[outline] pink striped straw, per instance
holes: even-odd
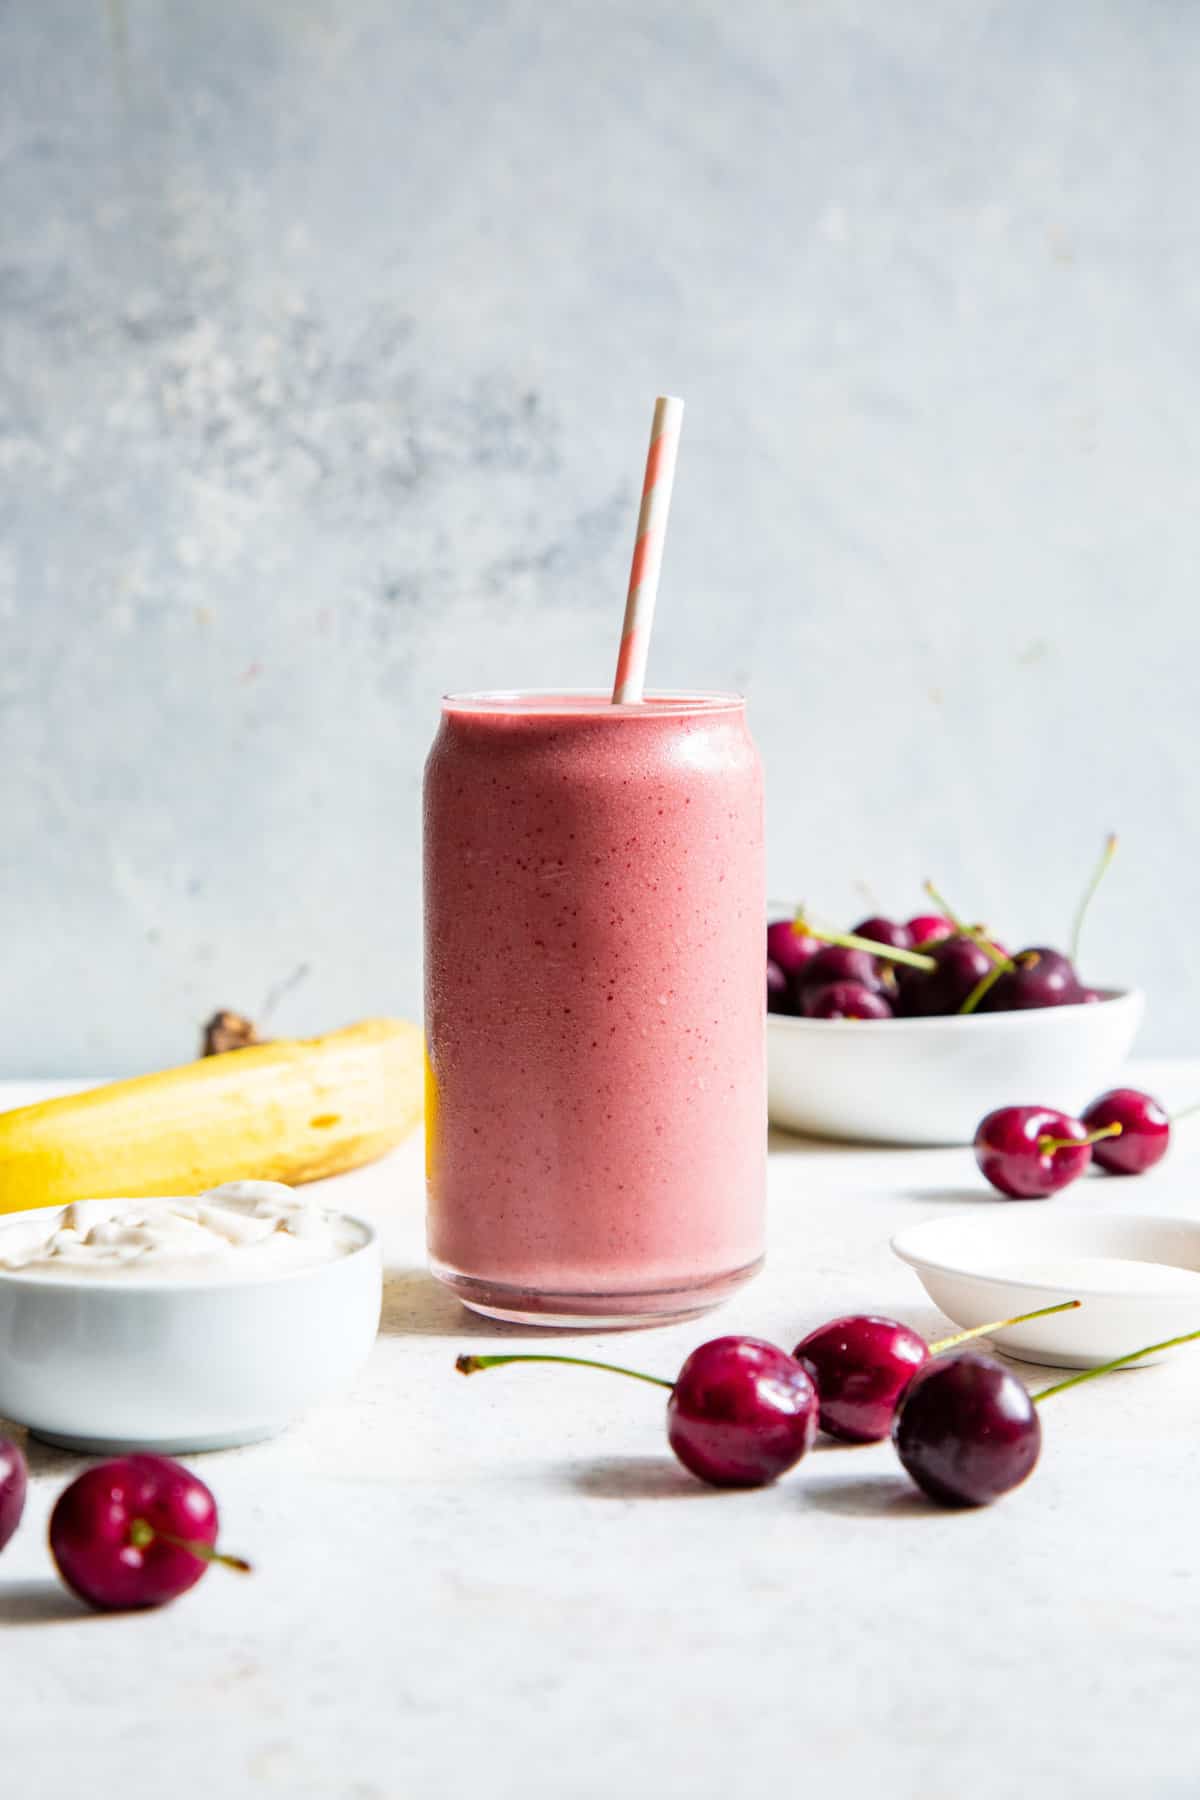
[[[684,404],[681,399],[661,395],[656,399],[612,701],[616,704],[642,702],[646,669],[673,484]]]

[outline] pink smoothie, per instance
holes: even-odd
[[[471,1304],[507,1317],[591,1321],[677,1316],[709,1305],[755,1269],[763,1250],[765,1135],[762,921],[765,917],[761,772],[739,698],[722,695],[651,696],[643,705],[612,707],[602,695],[501,695],[449,699],[427,764],[425,792],[426,1015],[430,1067],[428,1230],[433,1270]]]

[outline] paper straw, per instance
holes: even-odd
[[[641,702],[665,539],[684,404],[681,399],[661,395],[656,399],[612,701],[616,704]]]

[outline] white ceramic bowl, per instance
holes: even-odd
[[[374,1229],[354,1219],[362,1244],[328,1262],[266,1277],[230,1280],[107,1282],[90,1275],[23,1278],[16,1272],[0,1271],[0,1416],[22,1423],[48,1442],[103,1455],[133,1449],[174,1455],[264,1440],[347,1384],[366,1359],[377,1332],[382,1294],[381,1253]]]
[[[988,1335],[992,1342],[1012,1356],[1031,1362],[1071,1367],[1095,1366],[1149,1344],[1200,1329],[1200,1221],[1133,1215],[1107,1215],[1020,1202],[927,1221],[899,1232],[892,1240],[893,1253],[913,1267],[931,1299],[957,1326],[969,1328],[1076,1297],[1080,1308]]]
[[[978,1123],[991,1110],[1005,1104],[1042,1104],[1074,1113],[1113,1083],[1133,1044],[1145,1008],[1141,990],[1106,990],[1104,999],[1092,1004],[978,1015],[872,1021],[827,1021],[768,1014],[768,1108],[772,1124],[813,1136],[858,1141],[932,1145],[971,1143]]]

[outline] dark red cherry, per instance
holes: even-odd
[[[866,1020],[889,1019],[894,1016],[892,1007],[882,994],[873,991],[859,982],[843,981],[815,988],[808,984],[801,992],[801,1009],[804,1016],[812,1019],[835,1020]]]
[[[796,1348],[794,1356],[807,1368],[818,1390],[821,1429],[842,1441],[859,1443],[877,1441],[888,1435],[897,1402],[913,1376],[930,1358],[973,1339],[1038,1318],[1077,1309],[1082,1302],[1071,1300],[966,1329],[929,1345],[911,1329],[890,1318],[871,1315],[848,1315],[814,1329]]]
[[[878,916],[873,916],[854,926],[852,934],[893,948],[912,949],[912,935],[908,925]]]
[[[1007,1106],[988,1113],[977,1129],[973,1147],[979,1168],[991,1184],[1008,1197],[1022,1199],[1041,1198],[1060,1190],[1084,1172],[1092,1156],[1087,1129],[1081,1122],[1057,1110],[1034,1106]]]
[[[780,919],[767,926],[767,958],[781,969],[786,976],[794,977],[813,956],[823,947],[821,941],[797,929],[792,919]]]
[[[766,992],[768,1012],[786,1014],[794,1011],[790,983],[778,964],[768,959],[766,967]]]
[[[988,1012],[1035,1009],[1083,1003],[1085,990],[1070,960],[1061,953],[1045,947],[1032,947],[1016,953],[1013,959],[1016,967],[1002,974],[980,1004],[980,1010]]]
[[[956,928],[952,920],[942,915],[927,914],[914,916],[906,922],[912,947],[918,949],[927,947],[939,939],[954,935]]]
[[[990,1503],[1025,1480],[1037,1462],[1041,1444],[1040,1420],[1031,1396],[1015,1375],[994,1357],[972,1351],[930,1361],[915,1374],[899,1400],[892,1429],[893,1442],[901,1462],[915,1483],[932,1499],[945,1506],[976,1506]]]
[[[930,1348],[917,1333],[893,1319],[870,1315],[850,1315],[816,1328],[797,1345],[793,1355],[810,1373],[818,1394],[820,1428],[829,1435],[847,1443],[867,1443],[881,1440],[889,1435],[897,1401],[915,1373],[930,1359]]]
[[[49,1536],[51,1551],[62,1579],[87,1603],[101,1612],[161,1606],[194,1586],[215,1560],[243,1570],[249,1565],[215,1551],[219,1517],[212,1492],[182,1465],[154,1454],[133,1454],[89,1467],[64,1490],[51,1513]]]
[[[807,962],[794,979],[794,992],[802,1003],[804,991],[843,982],[854,982],[873,992],[888,995],[895,992],[895,977],[890,967],[883,967],[870,953],[863,950],[835,945],[823,945],[820,951]]]
[[[1169,1147],[1171,1127],[1169,1115],[1157,1100],[1144,1092],[1130,1088],[1116,1088],[1105,1093],[1089,1105],[1082,1116],[1082,1123],[1089,1132],[1117,1124],[1121,1127],[1120,1133],[1098,1140],[1093,1147],[1093,1160],[1107,1172],[1116,1175],[1142,1174],[1161,1160]]]
[[[956,1014],[994,964],[993,960],[976,941],[966,936],[954,935],[925,946],[926,953],[934,959],[936,966],[932,972],[905,969],[900,980],[900,1010],[903,1016],[924,1017]]]
[[[816,1391],[807,1370],[775,1345],[752,1337],[726,1336],[702,1344],[686,1359],[672,1389],[667,1409],[669,1442],[677,1457],[697,1477],[717,1487],[750,1487],[769,1484],[800,1460],[811,1446],[817,1428],[818,1408]]]
[[[670,1390],[667,1408],[667,1435],[674,1453],[692,1474],[716,1487],[755,1487],[773,1481],[802,1458],[815,1438],[818,1410],[816,1391],[807,1370],[775,1345],[749,1336],[726,1336],[701,1344],[685,1361],[675,1382],[622,1366],[552,1353],[526,1353],[458,1356],[455,1367],[463,1374],[518,1363],[570,1364],[604,1371]]]
[[[0,1437],[0,1551],[4,1548],[13,1536],[20,1522],[25,1505],[27,1489],[27,1470],[24,1456],[17,1444],[5,1437]]]

